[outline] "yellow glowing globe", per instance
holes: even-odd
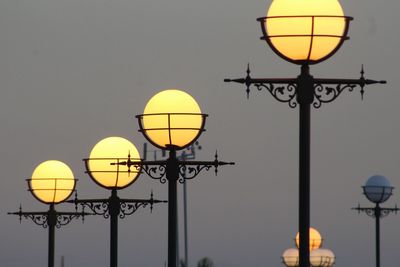
[[[56,204],[61,202],[67,199],[72,193],[75,187],[75,180],[73,174],[71,170],[67,165],[62,162],[54,160],[50,160],[42,163],[38,165],[35,169],[29,182],[29,186],[30,190],[37,199],[47,204]]]
[[[322,238],[319,232],[315,229],[311,227],[310,226],[309,233],[309,247],[310,251],[320,248],[322,244]],[[296,245],[299,249],[300,240],[299,242],[299,233],[297,233],[296,238]]]
[[[153,96],[148,102],[144,110],[144,114],[139,116],[141,130],[152,144],[162,149],[170,147],[174,147],[174,149],[181,149],[186,147],[196,140],[204,126],[204,119],[205,115],[202,114],[199,106],[193,97],[187,93],[176,89],[167,89],[169,90],[162,91]]]
[[[265,20],[265,26],[267,34],[266,38],[278,54],[285,59],[298,64],[313,64],[321,61],[331,56],[340,46],[346,38],[349,17],[344,17],[344,13],[340,4],[337,0],[273,0],[268,10]]]
[[[135,166],[131,166],[130,171],[128,166],[117,164],[123,162],[127,163],[130,154],[130,160],[134,162],[140,163],[140,156],[138,151],[134,144],[127,140],[121,137],[108,137],[98,142],[93,148],[88,159],[86,161],[86,165],[87,171],[92,179],[99,185],[108,189],[121,189],[126,187],[133,183],[137,178],[140,172],[140,168],[139,165]]]

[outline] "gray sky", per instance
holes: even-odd
[[[250,100],[246,100],[244,90],[240,85],[222,83],[224,78],[244,76],[247,62],[251,63],[254,77],[293,77],[298,75],[299,68],[278,58],[266,44],[259,40],[261,33],[256,17],[264,16],[269,1],[212,0],[196,1],[171,0],[167,1],[87,0],[2,0],[0,4],[0,142],[2,150],[0,161],[2,176],[0,180],[0,266],[45,266],[47,261],[47,231],[25,220],[19,225],[17,217],[7,216],[5,212],[17,210],[21,202],[25,210],[47,210],[45,206],[35,200],[27,190],[26,182],[36,165],[48,159],[57,159],[69,164],[79,181],[78,188],[81,197],[106,197],[109,193],[95,185],[85,174],[81,159],[87,157],[94,144],[104,137],[115,135],[128,138],[140,148],[145,140],[137,131],[138,127],[134,115],[141,113],[148,99],[162,89],[179,88],[191,93],[210,117],[206,125],[207,131],[199,138],[203,148],[197,159],[212,160],[216,148],[223,160],[236,161],[236,166],[222,168],[217,178],[211,172],[202,174],[188,184],[189,203],[190,256],[192,265],[205,255],[213,259],[217,267],[281,266],[280,256],[285,249],[294,246],[293,239],[297,231],[298,159],[298,111],[276,101],[267,93],[252,91]],[[364,63],[367,79],[388,79],[388,85],[368,86],[363,102],[358,91],[351,93],[346,92],[334,102],[312,112],[312,225],[320,230],[325,240],[325,247],[333,250],[337,257],[337,266],[374,266],[374,220],[350,210],[358,203],[369,204],[362,194],[361,187],[369,176],[379,173],[387,176],[395,187],[399,188],[399,124],[398,108],[400,76],[398,72],[400,39],[398,13],[400,3],[394,0],[380,1],[341,1],[346,14],[354,17],[350,30],[350,38],[334,57],[310,69],[314,77],[359,78],[360,65]],[[152,213],[142,210],[120,221],[119,250],[120,267],[134,266],[149,267],[163,266],[167,253],[167,207],[160,204]],[[83,224],[78,220],[56,232],[56,257],[66,256],[66,266],[109,266],[109,222],[99,217],[91,217]],[[382,266],[398,267],[399,216],[393,215],[382,220]],[[167,187],[142,175],[139,181],[120,193],[121,197],[147,198],[153,189],[157,198],[167,198]],[[391,206],[400,201],[397,189],[386,205]],[[58,210],[69,209],[61,205]]]

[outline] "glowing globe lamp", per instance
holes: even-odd
[[[133,183],[137,178],[140,172],[140,164],[133,166],[129,169],[125,166],[122,166],[118,163],[127,163],[129,159],[130,161],[140,163],[140,156],[138,151],[134,144],[127,140],[121,137],[108,137],[98,142],[91,151],[89,159],[85,159],[86,167],[87,172],[94,182],[103,187],[109,189],[121,189],[126,187]]]
[[[207,115],[201,114],[201,110],[194,98],[187,93],[183,91],[175,89],[169,89],[160,92],[153,96],[148,102],[142,115],[135,116],[139,119],[140,130],[149,141],[155,146],[161,149],[173,149],[177,150],[182,149],[192,144],[199,136],[204,129],[205,119]]]
[[[262,39],[266,40],[269,45],[279,56],[288,61],[297,64],[315,64],[328,58],[334,54],[348,37],[347,34],[351,17],[346,17],[338,0],[273,0],[267,12],[267,17],[263,17],[258,19],[261,24],[263,35]]]
[[[310,264],[314,267],[332,267],[335,262],[335,256],[333,252],[331,250],[327,249],[316,249],[310,252]]]
[[[36,198],[40,201],[47,204],[56,204],[62,202],[68,198],[72,193],[75,187],[75,183],[76,181],[71,170],[67,165],[62,162],[54,160],[51,160],[40,163],[35,169],[32,175],[31,179],[28,180],[29,189]]]
[[[382,203],[389,199],[389,198],[392,194],[393,188],[387,178],[381,175],[374,175],[368,179],[366,183],[363,187],[364,193],[368,200],[372,202],[377,204]]]
[[[290,248],[286,250],[285,250],[283,254],[282,255],[282,260],[284,264],[288,267],[298,267],[299,265],[299,253],[298,249],[294,248]]]
[[[309,247],[310,251],[320,248],[322,244],[322,238],[319,232],[315,229],[311,227],[310,226],[309,233],[309,239],[310,239],[309,243]],[[300,239],[299,234],[298,232],[295,239],[296,243],[296,245],[299,249]]]

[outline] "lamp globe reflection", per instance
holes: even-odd
[[[87,172],[94,182],[107,189],[122,189],[132,184],[138,177],[140,170],[139,164],[137,167],[130,170],[122,170],[119,164],[114,164],[123,161],[129,160],[140,162],[140,155],[135,145],[125,138],[119,137],[107,137],[96,144],[91,151],[89,159],[85,159],[86,167]]]
[[[374,175],[368,179],[365,185],[363,188],[364,193],[368,200],[369,200],[374,203],[379,204],[384,202],[389,199],[389,198],[392,194],[393,188],[387,178],[381,175]]]
[[[70,197],[75,187],[75,180],[72,172],[70,168],[64,163],[59,161],[54,160],[51,160],[40,163],[35,169],[32,175],[31,179],[28,179],[29,191],[40,201],[46,204],[56,204],[62,202]]]
[[[152,97],[147,104],[142,115],[138,115],[140,130],[153,145],[161,149],[170,149],[179,150],[189,146],[196,140],[204,129],[205,119],[207,115],[201,114],[201,110],[194,98],[187,93],[176,89],[169,89],[160,92]]]
[[[262,39],[266,40],[269,45],[279,56],[288,61],[297,64],[314,64],[322,61],[333,55],[340,47],[345,40],[349,38],[347,36],[349,25],[349,21],[353,18],[344,16],[343,10],[338,0],[273,0],[267,12],[267,17],[259,18],[263,33]]]
[[[312,251],[312,250],[320,248],[322,244],[322,238],[320,233],[315,228],[311,227],[309,229],[309,250]],[[299,248],[300,242],[300,236],[298,232],[295,239],[297,248]]]

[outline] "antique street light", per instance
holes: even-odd
[[[359,79],[336,79],[314,78],[310,73],[310,65],[316,64],[329,58],[337,51],[348,37],[349,22],[353,18],[345,16],[339,2],[335,0],[273,0],[265,17],[258,18],[263,35],[261,39],[266,41],[273,51],[279,56],[285,60],[295,64],[301,65],[300,75],[295,78],[251,78],[249,65],[246,78],[227,79],[223,81],[245,84],[248,98],[251,84],[259,90],[266,89],[279,102],[288,103],[291,108],[299,107],[299,222],[300,244],[300,267],[309,267],[309,241],[308,230],[310,226],[310,113],[311,105],[315,108],[320,108],[322,104],[332,102],[345,90],[353,91],[356,86],[361,87],[361,93],[363,97],[365,85],[387,82],[365,79],[363,68]]]
[[[169,89],[160,92],[154,96],[148,101],[143,114],[136,116],[139,123],[140,131],[150,143],[164,151],[169,151],[169,159],[157,161],[146,161],[138,162],[129,158],[126,162],[119,162],[118,165],[127,165],[129,171],[131,167],[140,168],[148,174],[152,179],[157,179],[162,183],[168,182],[168,267],[177,267],[177,201],[177,182],[183,183],[187,179],[192,179],[198,175],[203,169],[208,170],[213,166],[217,175],[218,166],[225,165],[233,165],[233,162],[223,162],[218,160],[217,153],[214,161],[190,161],[182,160],[177,157],[176,152],[185,148],[193,144],[204,130],[205,122],[207,115],[202,113],[199,106],[192,96],[180,90],[174,89]]]
[[[119,137],[108,137],[98,142],[93,148],[89,158],[85,159],[86,172],[95,183],[104,188],[111,191],[111,196],[106,199],[78,199],[76,195],[74,200],[68,202],[75,203],[76,209],[79,203],[83,208],[88,207],[95,215],[101,215],[105,218],[110,220],[110,267],[118,267],[118,219],[123,218],[127,215],[131,215],[141,207],[145,207],[150,204],[151,210],[154,203],[167,202],[153,199],[153,193],[149,199],[123,199],[118,197],[117,191],[126,188],[136,181],[140,173],[140,166],[136,169],[123,171],[118,163],[122,161],[126,161],[128,157],[136,161],[140,162],[140,158],[139,153],[134,145],[126,139]]]
[[[309,239],[310,247],[309,246],[310,254],[310,262],[311,266],[316,267],[331,267],[335,262],[335,255],[331,250],[327,249],[321,248],[322,244],[322,238],[319,232],[315,228],[310,228],[309,231],[310,241]],[[282,261],[285,266],[290,267],[299,267],[299,233],[298,233],[295,240],[296,242],[296,248],[290,248],[284,251],[282,255]]]
[[[7,213],[9,214],[18,215],[22,220],[22,217],[33,220],[32,221],[36,224],[49,229],[48,240],[48,267],[54,267],[55,234],[55,227],[59,228],[64,225],[68,224],[73,218],[77,218],[89,214],[82,212],[60,212],[55,210],[55,205],[63,202],[70,197],[75,188],[76,181],[70,168],[62,162],[54,160],[51,160],[40,163],[35,169],[32,175],[31,179],[27,179],[28,182],[29,190],[36,199],[45,204],[49,205],[49,210],[45,212],[23,212],[21,206],[18,212]]]
[[[393,208],[384,208],[379,205],[388,200],[392,194],[394,187],[391,186],[389,181],[386,177],[379,175],[374,175],[368,179],[366,183],[363,187],[363,192],[367,199],[372,202],[375,203],[375,207],[363,207],[359,206],[352,209],[358,211],[359,213],[362,212],[366,213],[369,217],[375,218],[376,244],[376,267],[380,267],[380,219],[387,216],[392,212],[397,213],[398,210],[397,205]]]

